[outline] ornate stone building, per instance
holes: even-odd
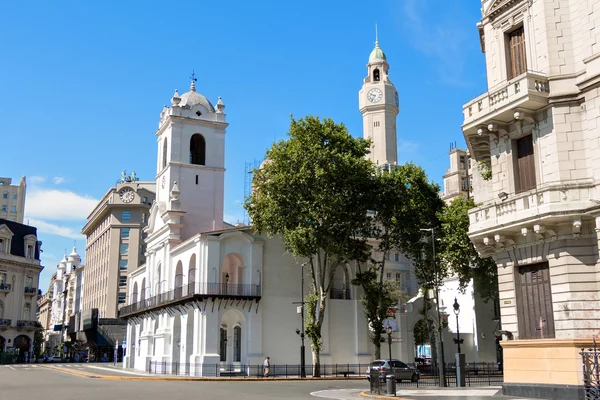
[[[472,159],[473,197],[480,206],[470,211],[470,236],[481,254],[495,257],[498,267],[504,358],[505,394],[555,398],[578,397],[582,388],[580,348],[589,345],[600,330],[599,288],[600,176],[599,86],[600,82],[600,54],[597,48],[598,33],[596,29],[600,15],[598,0],[483,0],[482,5],[482,20],[477,26],[487,69],[488,91],[464,105],[463,133]]]
[[[0,352],[7,352],[14,353],[18,361],[28,361],[32,348],[34,332],[40,326],[36,319],[36,305],[38,294],[39,275],[43,268],[40,262],[40,255],[41,241],[37,241],[37,228],[4,219],[0,219]]]

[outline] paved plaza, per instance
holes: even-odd
[[[223,399],[234,398],[251,400],[258,399],[314,399],[323,398],[345,400],[361,399],[361,392],[368,392],[367,380],[258,380],[234,381],[223,378],[217,381],[155,380],[164,377],[115,368],[108,364],[59,364],[45,365],[35,364],[33,365],[0,365],[0,400],[26,400],[42,398],[46,400],[98,400],[113,399],[126,400],[130,399],[157,400]],[[486,387],[458,389],[418,388],[406,388],[398,387],[398,398],[411,398],[423,400],[442,398],[446,400],[461,399],[480,400],[484,399],[509,400],[515,399],[499,395],[500,387]]]

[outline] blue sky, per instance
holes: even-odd
[[[84,257],[85,239],[80,233],[89,211],[119,177],[122,170],[134,170],[143,181],[155,179],[156,142],[154,134],[163,105],[168,103],[175,89],[182,93],[188,90],[191,70],[198,76],[197,89],[214,103],[222,95],[227,115],[225,209],[227,222],[243,220],[244,162],[262,158],[274,139],[285,138],[291,113],[296,117],[312,114],[344,122],[354,136],[362,135],[362,117],[358,110],[358,97],[378,23],[380,44],[390,62],[390,77],[400,93],[400,112],[397,122],[400,162],[412,161],[424,167],[431,179],[441,184],[448,162],[447,154],[451,141],[465,147],[461,131],[462,105],[486,90],[485,67],[475,24],[480,18],[480,1],[384,0],[377,3],[341,0],[289,2],[228,0],[206,2],[181,0],[176,2],[108,1],[7,2],[3,4],[0,22],[2,61],[0,65],[0,139],[4,150],[0,159],[0,175],[17,179],[24,174],[28,179],[25,220],[38,227],[38,235],[43,242],[43,271],[39,286],[45,291],[65,248],[69,253],[75,239],[79,253]]]

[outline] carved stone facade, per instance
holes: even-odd
[[[498,267],[502,325],[504,330],[505,392],[514,395],[534,394],[522,390],[532,384],[542,389],[535,394],[549,399],[556,387],[582,388],[582,375],[578,370],[577,348],[600,332],[599,277],[600,267],[598,245],[600,226],[600,165],[598,161],[600,144],[599,117],[600,54],[596,47],[600,0],[484,0],[482,4],[483,17],[478,27],[487,66],[488,92],[464,105],[463,133],[473,160],[471,169],[474,200],[481,206],[470,211],[470,236],[481,255],[496,257]]]

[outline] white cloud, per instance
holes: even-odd
[[[99,201],[87,195],[80,195],[71,191],[63,190],[51,189],[33,188],[27,195],[25,214],[27,218],[60,221],[84,221]]]
[[[69,238],[74,239],[82,240],[85,238],[80,232],[80,231],[66,226],[62,226],[47,222],[42,220],[34,219],[29,219],[29,225],[34,226],[38,229],[38,234],[39,236],[47,234],[50,235],[55,235]]]
[[[53,178],[53,183],[58,185],[64,182],[65,182],[65,178],[63,177],[58,176]]]
[[[31,176],[27,178],[28,182],[33,184],[37,184],[42,183],[46,180],[44,177],[38,176]]]

